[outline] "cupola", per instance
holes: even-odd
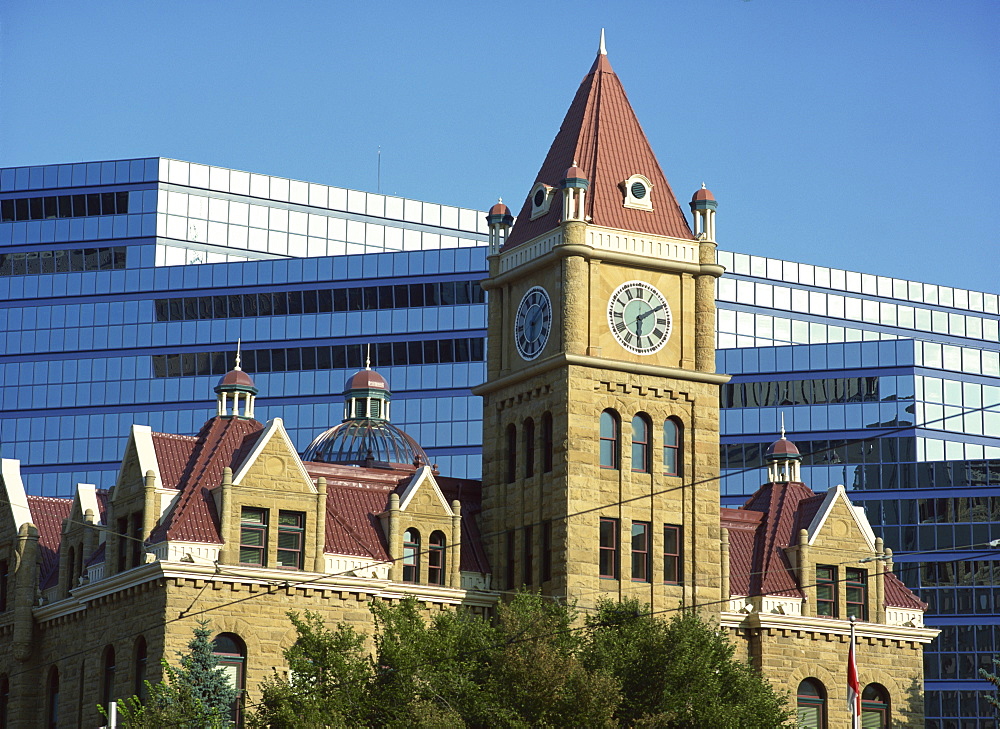
[[[489,231],[489,251],[490,255],[497,254],[505,243],[510,229],[514,222],[514,218],[509,209],[501,199],[491,207],[487,216],[487,220]]]
[[[573,165],[567,169],[560,184],[563,190],[563,221],[586,221],[586,195],[590,185],[589,181],[574,161]]]
[[[770,483],[787,483],[792,482],[801,483],[800,469],[801,455],[798,449],[794,443],[786,439],[783,425],[780,439],[771,444],[767,450],[765,456],[768,472],[768,479]]]
[[[344,420],[315,438],[302,454],[303,461],[331,463],[372,468],[411,470],[429,464],[427,455],[417,442],[406,433],[389,422],[389,403],[391,396],[387,381],[378,373],[367,366],[347,379],[343,395],[345,399]]]
[[[692,198],[690,205],[693,214],[694,234],[697,238],[715,242],[716,231],[715,226],[715,218],[717,203],[712,193],[703,183],[701,188],[696,191]]]
[[[234,417],[250,419],[254,418],[254,405],[258,391],[253,380],[240,366],[241,357],[239,343],[234,368],[221,379],[214,389],[217,394],[217,416],[222,417]]]

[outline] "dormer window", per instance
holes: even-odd
[[[651,211],[653,210],[652,199],[652,190],[653,186],[649,179],[640,174],[634,174],[620,184],[623,192],[623,207]]]
[[[532,189],[530,194],[531,208],[530,220],[533,220],[547,213],[549,210],[554,191],[554,188],[539,181]]]

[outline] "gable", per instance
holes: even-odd
[[[875,551],[875,537],[862,507],[852,505],[847,496],[843,484],[830,489],[808,527],[809,545],[830,548],[842,548],[856,550],[865,545],[869,551]]]
[[[431,468],[423,465],[414,475],[400,494],[400,511],[404,512],[408,510],[423,513],[431,513],[438,512],[450,518],[454,513],[444,496],[434,476]]]
[[[11,520],[15,535],[23,523],[31,523],[31,515],[20,472],[20,461],[13,459],[0,459],[0,478],[2,482],[5,494],[5,510]]]
[[[114,488],[110,497],[115,500],[126,493],[137,488],[141,491],[144,485],[144,479],[147,471],[151,470],[155,473],[157,487],[163,485],[160,469],[154,446],[151,428],[145,425],[133,424]]]
[[[237,486],[250,481],[265,481],[269,490],[313,494],[318,493],[315,485],[305,469],[291,440],[283,426],[282,418],[273,418],[260,434],[244,460],[236,467],[233,478],[233,485]]]

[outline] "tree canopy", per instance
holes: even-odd
[[[680,612],[668,620],[651,614],[637,602],[602,603],[596,614],[581,622],[572,607],[536,594],[520,593],[509,603],[499,606],[492,621],[464,611],[446,611],[427,619],[415,600],[372,604],[376,627],[373,653],[366,650],[365,639],[347,624],[329,630],[316,613],[290,614],[298,639],[285,653],[288,675],[273,675],[262,687],[262,700],[249,722],[258,727],[374,726],[397,727],[561,727],[565,726],[732,727],[776,727],[791,719],[785,700],[751,666],[734,659],[734,648],[724,634],[692,612]]]
[[[146,694],[144,698],[133,696],[118,703],[118,725],[124,729],[220,729],[233,725],[229,717],[237,698],[237,691],[227,675],[219,667],[210,638],[211,631],[207,622],[199,622],[189,643],[187,653],[178,653],[180,667],[176,668],[162,661],[163,680],[157,683],[145,682]],[[103,707],[99,707],[102,713],[107,715]]]

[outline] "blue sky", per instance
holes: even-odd
[[[1000,4],[993,0],[809,0],[735,0],[596,2],[287,2],[6,0],[0,6],[0,166],[152,156],[165,156],[366,190],[376,190],[376,152],[382,146],[382,192],[467,207],[487,208],[500,194],[516,208],[526,194],[578,84],[592,63],[601,26],[607,29],[609,57],[682,204],[704,180],[717,196],[719,244],[737,251],[997,292],[1000,169],[997,128],[1000,117]]]

